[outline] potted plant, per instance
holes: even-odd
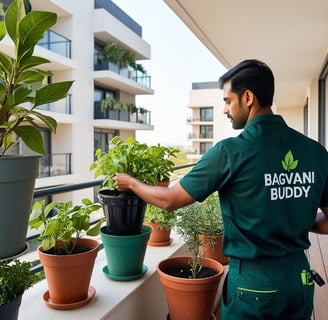
[[[35,180],[38,175],[40,155],[44,153],[42,136],[39,130],[42,125],[51,131],[55,133],[57,124],[53,118],[37,111],[37,107],[64,98],[72,85],[72,81],[44,84],[50,73],[39,68],[39,66],[48,63],[48,60],[33,55],[34,49],[38,42],[43,36],[45,31],[56,23],[57,15],[51,12],[36,11],[28,12],[30,8],[29,1],[14,0],[8,8],[4,17],[4,21],[0,21],[0,43],[4,38],[6,34],[13,40],[14,52],[13,57],[0,51],[0,202],[2,208],[0,214],[0,259],[12,257],[21,253],[27,248],[25,242],[28,220],[32,202]],[[9,155],[10,151],[21,139],[34,155]],[[19,200],[16,199],[19,193]]]
[[[229,260],[223,253],[222,246],[222,239],[224,227],[223,222],[222,214],[220,205],[218,193],[214,191],[214,193],[207,197],[204,202],[200,204],[199,208],[199,212],[200,232],[199,237],[201,238],[202,244],[200,247],[200,254],[206,257],[219,261],[221,264],[226,265],[228,264]]]
[[[144,222],[152,227],[153,230],[148,241],[148,245],[155,246],[165,246],[171,243],[170,235],[171,231],[175,225],[177,220],[177,215],[176,211],[167,211],[150,204],[147,204],[144,218]]]
[[[42,226],[42,231],[40,235],[41,244],[38,248],[39,259],[44,267],[45,276],[47,280],[49,290],[44,293],[43,298],[47,306],[54,309],[71,309],[79,307],[88,303],[95,293],[95,288],[89,285],[95,261],[99,247],[99,241],[85,236],[95,236],[99,234],[103,219],[101,219],[94,225],[91,224],[91,215],[100,209],[101,205],[92,203],[91,200],[84,198],[81,205],[73,205],[71,201],[65,203],[53,202],[46,205],[44,200],[36,202],[32,208],[29,224],[32,228],[38,229]]]
[[[208,319],[213,316],[212,311],[220,280],[224,272],[222,264],[217,261],[201,256],[200,249],[202,242],[199,236],[201,226],[198,215],[200,203],[195,203],[177,210],[178,217],[176,228],[177,232],[187,244],[189,256],[168,258],[160,262],[157,267],[161,282],[164,288],[169,310],[168,318],[176,320],[189,320]]]
[[[30,272],[30,268],[32,267],[32,263],[28,262],[21,261],[17,259],[8,259],[0,261],[0,319],[13,320],[17,320],[23,293],[29,288],[33,286],[37,281],[36,275]]]
[[[102,176],[103,178],[102,187],[98,194],[100,202],[103,206],[104,212],[106,219],[108,232],[117,235],[128,235],[139,234],[143,223],[146,206],[146,202],[132,192],[126,191],[122,192],[116,189],[113,182],[113,178],[116,173],[126,173],[148,184],[153,185],[157,184],[160,179],[167,176],[168,171],[173,170],[174,163],[167,159],[164,161],[164,157],[169,153],[166,147],[156,146],[149,146],[144,143],[140,143],[130,136],[125,142],[120,137],[116,136],[110,142],[107,152],[100,149],[96,150],[96,160],[90,165],[90,170],[95,170],[94,173],[95,178]]]

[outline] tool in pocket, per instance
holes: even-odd
[[[320,286],[322,286],[326,283],[325,282],[321,276],[314,270],[302,270],[301,275],[301,280],[303,285],[312,285],[315,283],[316,283]]]

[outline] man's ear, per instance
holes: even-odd
[[[245,101],[247,106],[250,107],[254,102],[255,97],[253,92],[250,90],[246,90],[244,93]]]

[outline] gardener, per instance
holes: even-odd
[[[271,109],[274,91],[274,76],[267,65],[257,60],[245,60],[234,67],[219,79],[220,88],[224,90],[224,112],[231,121],[233,129],[244,129],[239,136],[222,140],[209,150],[187,174],[174,187],[166,188],[147,185],[125,174],[117,174],[114,179],[118,189],[123,190],[130,189],[147,202],[170,211],[197,201],[202,201],[214,191],[219,191],[224,224],[224,254],[230,258],[229,267],[229,274],[225,281],[221,307],[223,320],[271,319],[310,320],[313,307],[314,279],[318,280],[318,274],[312,273],[304,252],[310,245],[308,237],[309,231],[328,234],[328,152],[323,146],[289,127],[280,115],[274,115]]]

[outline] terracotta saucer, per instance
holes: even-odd
[[[147,245],[148,244],[150,246],[154,246],[158,247],[163,246],[167,246],[171,244],[173,240],[171,237],[168,241],[160,242],[154,242],[148,241]]]
[[[143,265],[142,270],[139,274],[134,275],[122,276],[118,275],[114,275],[110,274],[108,270],[108,266],[107,265],[102,268],[103,272],[106,277],[112,280],[119,281],[128,281],[135,280],[142,277],[148,270],[148,267],[145,265]]]
[[[96,292],[95,288],[91,286],[90,286],[88,290],[88,295],[86,299],[73,303],[63,304],[53,303],[50,298],[49,293],[49,291],[46,291],[43,295],[43,299],[46,305],[51,308],[53,309],[62,310],[66,310],[78,308],[85,305],[92,299]]]

